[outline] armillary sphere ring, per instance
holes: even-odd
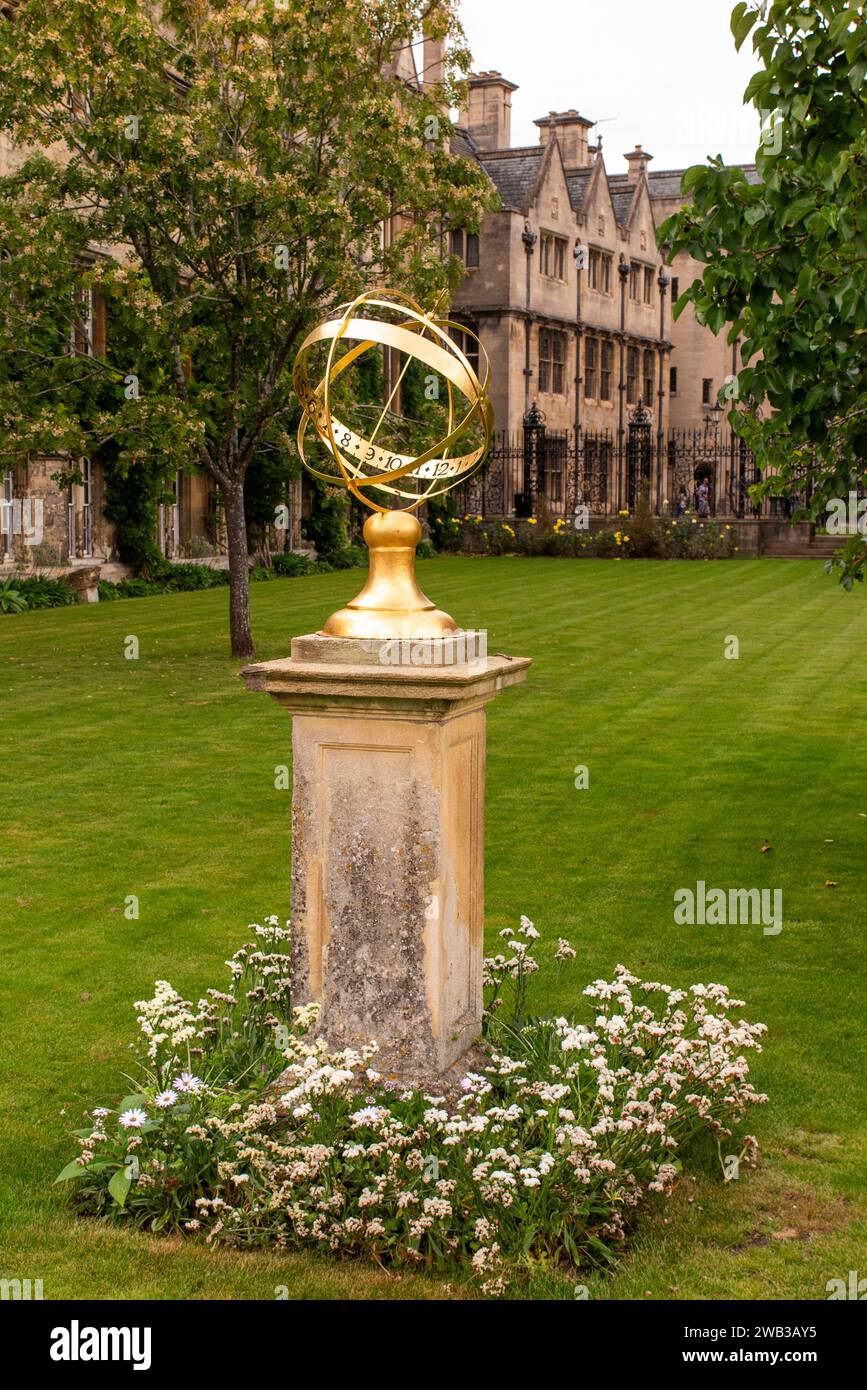
[[[451,488],[481,464],[490,446],[494,416],[487,392],[491,374],[487,354],[477,336],[463,324],[427,313],[410,297],[398,291],[374,289],[361,294],[307,334],[293,366],[293,383],[303,409],[297,439],[300,458],[310,474],[331,486],[342,482],[361,502],[377,513],[391,510],[366,495],[367,489],[375,489],[405,500],[402,510],[411,511]],[[445,378],[448,397],[448,428],[445,437],[415,457],[393,452],[376,445],[376,436],[412,359],[420,361]],[[391,347],[408,358],[369,438],[364,438],[332,415],[330,390],[336,379],[362,355],[377,345]],[[315,467],[306,456],[305,441],[310,427],[338,466],[340,476]],[[484,378],[482,382],[448,330],[456,330],[475,340],[484,363]],[[318,342],[330,342],[324,375],[315,385],[311,382],[308,367],[309,352]],[[450,457],[450,453],[477,419],[481,424],[484,436],[481,445],[466,454]],[[403,323],[360,316],[358,310],[364,308],[398,310],[406,317]],[[394,484],[410,478],[427,484],[423,491],[410,491]],[[460,419],[456,418],[455,390],[470,404]],[[356,344],[337,359],[338,345],[344,341]]]

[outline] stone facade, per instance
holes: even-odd
[[[68,460],[57,458],[33,458],[25,465],[5,469],[0,475],[5,503],[0,541],[0,570],[63,569],[83,564],[118,565],[119,559],[115,526],[104,514],[106,481],[99,457],[77,460],[81,482],[62,487],[55,476],[68,466]],[[167,559],[219,558],[226,550],[213,484],[205,475],[181,472],[172,486],[177,501],[159,506],[154,539]]]
[[[544,412],[549,430],[610,431],[615,440],[623,437],[631,411],[641,402],[649,413],[655,435],[674,427],[694,427],[714,404],[734,359],[722,333],[717,337],[696,323],[691,306],[676,323],[672,320],[673,289],[683,292],[703,268],[681,253],[669,268],[655,246],[657,226],[682,204],[680,171],[652,173],[652,156],[639,145],[626,156],[627,174],[608,175],[600,145],[588,143],[593,123],[573,109],[539,118],[539,145],[514,148],[510,142],[511,98],[516,86],[494,71],[471,76],[467,100],[454,141],[454,149],[479,162],[500,194],[501,210],[485,215],[478,238],[453,233],[451,249],[465,260],[466,275],[452,305],[455,316],[477,332],[491,360],[493,401],[498,429],[516,432],[532,403]]]
[[[81,482],[63,488],[54,476],[70,466],[67,458],[36,458],[13,468],[4,457],[0,440],[0,496],[5,504],[0,522],[0,573],[31,569],[63,570],[83,566],[116,566],[119,559],[115,526],[104,515],[106,487],[103,465],[99,457],[76,460]],[[165,556],[172,560],[206,558],[225,564],[226,544],[216,486],[207,474],[181,470],[169,489],[175,500],[159,507],[154,539]],[[98,291],[94,291],[76,325],[74,350],[81,355],[104,355],[111,329],[108,306]],[[282,550],[287,540],[292,549],[301,547],[302,487],[299,479],[289,487],[289,533],[269,528],[268,540],[272,550]],[[6,133],[0,130],[0,176],[11,173],[22,163],[27,151],[15,146]],[[63,148],[57,145],[50,153],[61,161]],[[108,254],[104,248],[96,248],[94,258]]]
[[[696,321],[694,310],[690,303],[671,326],[670,333],[673,343],[668,386],[670,399],[669,418],[673,428],[692,428],[714,405],[727,377],[736,375],[742,363],[738,344],[728,345],[726,331],[716,335]],[[684,170],[649,172],[648,181],[656,221],[659,225],[682,207],[686,201],[680,191]],[[672,278],[671,304],[703,274],[704,266],[685,251],[680,251],[667,271]],[[754,165],[743,166],[750,182],[757,181],[759,175]]]

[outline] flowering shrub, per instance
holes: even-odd
[[[519,548],[515,526],[504,520],[487,521],[480,515],[467,515],[462,518],[455,516],[450,518],[440,537],[441,548],[448,551],[484,555],[501,555],[514,552]]]
[[[726,559],[737,553],[735,530],[730,526],[688,515],[678,518],[632,515],[623,509],[612,527],[591,530],[577,529],[569,518],[543,518],[513,519],[512,523],[501,520],[486,520],[479,516],[452,517],[447,549],[464,553],[493,555],[510,554],[602,558],[641,557],[691,559]]]
[[[592,1005],[588,1018],[535,1019],[526,1014],[528,978],[538,967],[532,951],[540,933],[523,917],[517,930],[505,929],[503,951],[485,961],[487,1058],[462,1080],[458,1099],[405,1085],[375,1070],[376,1045],[330,1054],[324,1042],[306,1036],[317,1015],[315,1005],[289,1015],[287,956],[247,945],[231,959],[232,992],[211,991],[195,1010],[162,981],[153,999],[139,1004],[141,1088],[116,1107],[93,1110],[89,1127],[79,1132],[80,1153],[58,1180],[76,1180],[79,1202],[89,1211],[111,1212],[152,1229],[180,1228],[229,1245],[313,1246],[390,1263],[467,1267],[493,1295],[529,1260],[573,1267],[609,1258],[624,1240],[632,1213],[647,1192],[669,1193],[678,1178],[680,1149],[701,1129],[727,1139],[749,1105],[763,1101],[748,1079],[747,1050],[758,1050],[765,1027],[728,1017],[744,1006],[721,985],[695,985],[688,991],[642,981],[619,965],[612,981],[597,980],[583,992]],[[287,935],[272,920],[255,933],[273,948]],[[554,953],[561,968],[576,955],[563,939]],[[756,1140],[747,1135],[741,1157],[753,1155]]]
[[[659,555],[664,558],[681,558],[704,559],[730,558],[737,553],[736,532],[730,524],[721,525],[715,521],[703,521],[693,515],[685,515],[675,519],[660,519],[658,523],[658,537]]]
[[[271,918],[266,926],[256,928],[257,942],[243,946],[227,963],[231,977],[230,991],[209,990],[195,1007],[164,981],[156,981],[154,998],[136,1003],[140,1036],[136,1045],[139,1088],[113,1108],[99,1107],[91,1112],[91,1125],[77,1133],[81,1154],[60,1173],[58,1181],[77,1180],[76,1199],[92,1212],[121,1211],[154,1230],[177,1226],[191,1214],[193,1200],[217,1177],[217,1155],[204,1121],[234,1112],[259,1094],[279,1073],[284,1063],[274,1040],[291,1025],[289,957],[274,948],[289,935]]]

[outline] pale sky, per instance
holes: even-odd
[[[752,162],[759,142],[759,117],[753,106],[743,107],[742,94],[757,64],[749,39],[737,55],[728,22],[735,0],[459,0],[475,71],[496,69],[518,86],[512,105],[512,145],[537,144],[539,135],[533,119],[574,107],[590,120],[598,121],[608,172],[625,172],[622,154],[640,142],[654,157],[652,169],[682,168],[721,152],[728,163]]]

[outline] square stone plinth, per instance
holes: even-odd
[[[314,635],[294,639],[290,659],[249,666],[243,673],[250,689],[267,691],[293,715],[292,923],[293,1003],[321,1002],[318,1031],[334,1049],[377,1041],[381,1050],[376,1068],[406,1080],[437,1076],[454,1064],[478,1036],[481,1028],[484,886],[485,705],[505,687],[523,680],[530,660],[498,656],[448,664],[448,654],[422,648],[383,656],[383,644]],[[411,664],[419,655],[431,664]]]

